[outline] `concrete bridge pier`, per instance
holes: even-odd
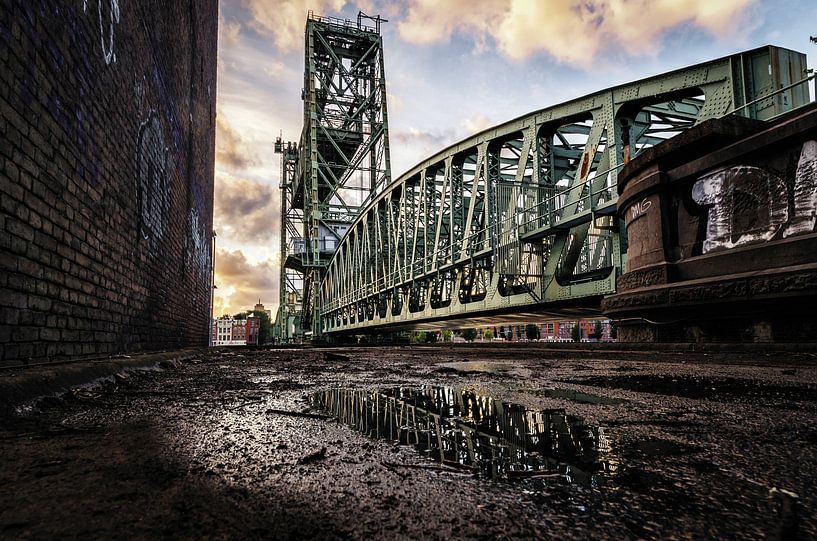
[[[817,339],[817,320],[814,316],[817,287],[817,107],[811,104],[767,123],[736,116],[704,122],[671,140],[641,153],[621,171],[619,178],[619,215],[626,223],[628,243],[626,272],[618,279],[617,292],[603,301],[604,313],[619,321],[619,340],[643,342],[703,342],[707,341],[802,342]]]

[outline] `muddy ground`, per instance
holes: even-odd
[[[425,539],[610,538],[817,538],[817,360],[807,355],[716,356],[663,353],[610,353],[608,360],[537,348],[400,347],[322,350],[214,351],[177,366],[126,375],[104,385],[38,401],[1,422],[0,445],[0,538],[419,538]],[[458,402],[438,434],[406,419],[390,400],[397,396],[420,396],[444,408]],[[372,437],[388,417],[368,417],[368,436],[350,428],[355,414],[392,403],[391,438],[415,443],[411,445]],[[341,388],[368,391],[346,396],[346,422],[338,421],[313,398],[316,392]],[[491,415],[476,430],[462,429],[477,410]],[[450,449],[418,445],[421,437]]]

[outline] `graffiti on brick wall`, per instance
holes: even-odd
[[[706,253],[779,238],[784,238],[814,231],[817,219],[817,141],[807,141],[801,148],[793,183],[793,190],[789,189],[786,182],[777,175],[759,167],[744,165],[726,167],[703,175],[694,184],[692,190],[692,200],[707,209],[705,237],[703,241],[702,253]]]
[[[116,56],[114,50],[114,35],[115,25],[119,23],[120,19],[120,12],[118,0],[98,0],[98,12],[100,36],[103,56],[107,65],[116,61]],[[83,0],[83,12],[87,12],[89,0]]]
[[[211,251],[205,224],[196,208],[191,208],[189,212],[189,220],[188,251],[187,249],[190,267],[201,276],[208,277],[210,272]]]
[[[139,216],[140,223],[139,228],[144,239],[151,241],[152,245],[163,237],[168,215],[169,203],[169,184],[167,177],[170,170],[169,150],[166,146],[161,124],[155,112],[151,111],[147,119],[140,125],[137,146],[137,185]]]

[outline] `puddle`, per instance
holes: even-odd
[[[551,398],[564,399],[583,404],[606,405],[616,405],[621,404],[623,400],[567,389],[553,388],[555,389],[540,389],[528,392],[534,395],[539,396],[543,396]]]
[[[492,479],[551,477],[586,485],[597,485],[617,470],[618,458],[612,451],[609,433],[605,428],[588,424],[580,417],[565,414],[563,410],[531,410],[520,405],[499,401],[471,390],[448,387],[427,386],[418,388],[393,388],[371,391],[343,389],[326,390],[311,395],[311,405],[326,411],[355,430],[370,437],[414,446],[421,455],[443,464],[469,470],[481,476]]]
[[[635,376],[596,376],[566,380],[569,383],[604,388],[612,388],[697,399],[703,399],[756,398],[788,401],[792,400],[813,402],[817,401],[817,388],[777,385],[740,378],[673,376],[651,375],[637,375]]]
[[[483,373],[502,376],[514,375],[520,377],[528,377],[532,374],[530,369],[519,367],[515,363],[507,362],[485,361],[456,361],[458,362],[440,363],[437,370],[438,372],[447,373],[478,374]]]

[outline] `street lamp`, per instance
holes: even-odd
[[[212,237],[211,262],[211,278],[210,313],[210,318],[208,328],[209,339],[208,344],[211,348],[214,344],[213,328],[214,314],[214,293],[217,288],[215,281],[216,239],[217,235],[216,230],[212,230]]]

